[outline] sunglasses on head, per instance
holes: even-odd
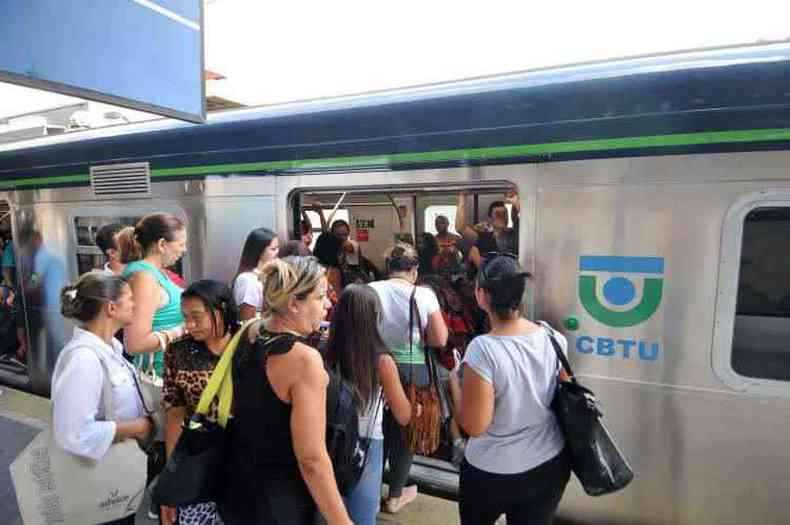
[[[485,289],[485,284],[489,279],[487,271],[490,263],[497,257],[506,257],[510,259],[518,261],[518,256],[510,252],[505,252],[494,251],[490,252],[487,252],[485,256],[485,262],[482,267],[480,273],[481,278],[482,276],[482,284]],[[532,275],[527,272],[520,272],[527,276],[530,277]]]

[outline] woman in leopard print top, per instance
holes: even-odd
[[[238,313],[229,288],[221,282],[207,279],[195,282],[182,293],[181,306],[188,335],[170,345],[165,354],[165,367],[163,393],[163,403],[167,418],[165,433],[167,455],[171,453],[181,433],[182,422],[194,414],[201,396],[224,350],[238,326]],[[210,502],[176,508],[162,507],[162,524],[167,525],[174,523],[181,525],[212,525],[219,523],[215,504]],[[207,415],[210,420],[216,420],[216,399]]]

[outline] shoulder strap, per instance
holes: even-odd
[[[226,426],[229,419],[233,396],[233,388],[231,366],[233,356],[241,339],[247,332],[249,326],[259,320],[251,319],[246,321],[231,339],[224,351],[212,374],[206,387],[202,393],[195,414],[206,416],[215,397],[219,399],[218,414],[219,423],[222,427]]]
[[[540,322],[541,325],[547,333],[548,336],[557,356],[557,359],[570,377],[570,380],[575,382],[575,376],[567,359],[559,343],[554,335],[554,331],[552,327],[544,322]]]
[[[110,371],[105,359],[96,352],[95,353],[102,368],[104,377],[103,378],[102,393],[104,408],[104,416],[106,421],[115,421],[115,414],[112,393],[112,384],[110,378]]]
[[[427,346],[427,337],[426,330],[424,330],[422,326],[419,307],[416,299],[417,285],[415,285],[412,294],[410,303],[416,313],[416,321],[418,324],[417,326],[420,334],[421,342],[423,347]]]
[[[410,383],[413,384],[414,382],[413,355],[414,337],[413,338],[414,329],[414,314],[416,302],[416,286],[414,286],[410,296],[409,307],[409,344],[410,356],[409,360],[410,372]]]

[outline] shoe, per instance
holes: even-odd
[[[418,494],[416,485],[412,485],[404,488],[400,496],[396,498],[387,498],[384,503],[382,510],[386,513],[392,514],[396,514],[407,505],[415,500]]]
[[[452,455],[451,460],[456,466],[460,466],[463,461],[465,454],[466,445],[466,441],[462,438],[458,438],[453,442],[452,447]]]
[[[27,368],[27,364],[22,362],[15,357],[8,357],[7,361],[11,364],[21,368]]]
[[[159,507],[155,506],[152,504],[147,513],[147,516],[149,520],[159,520]]]

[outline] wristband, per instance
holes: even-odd
[[[159,340],[159,348],[163,351],[165,351],[167,344],[166,339],[168,338],[166,334],[162,332],[156,331],[157,332],[153,332]]]

